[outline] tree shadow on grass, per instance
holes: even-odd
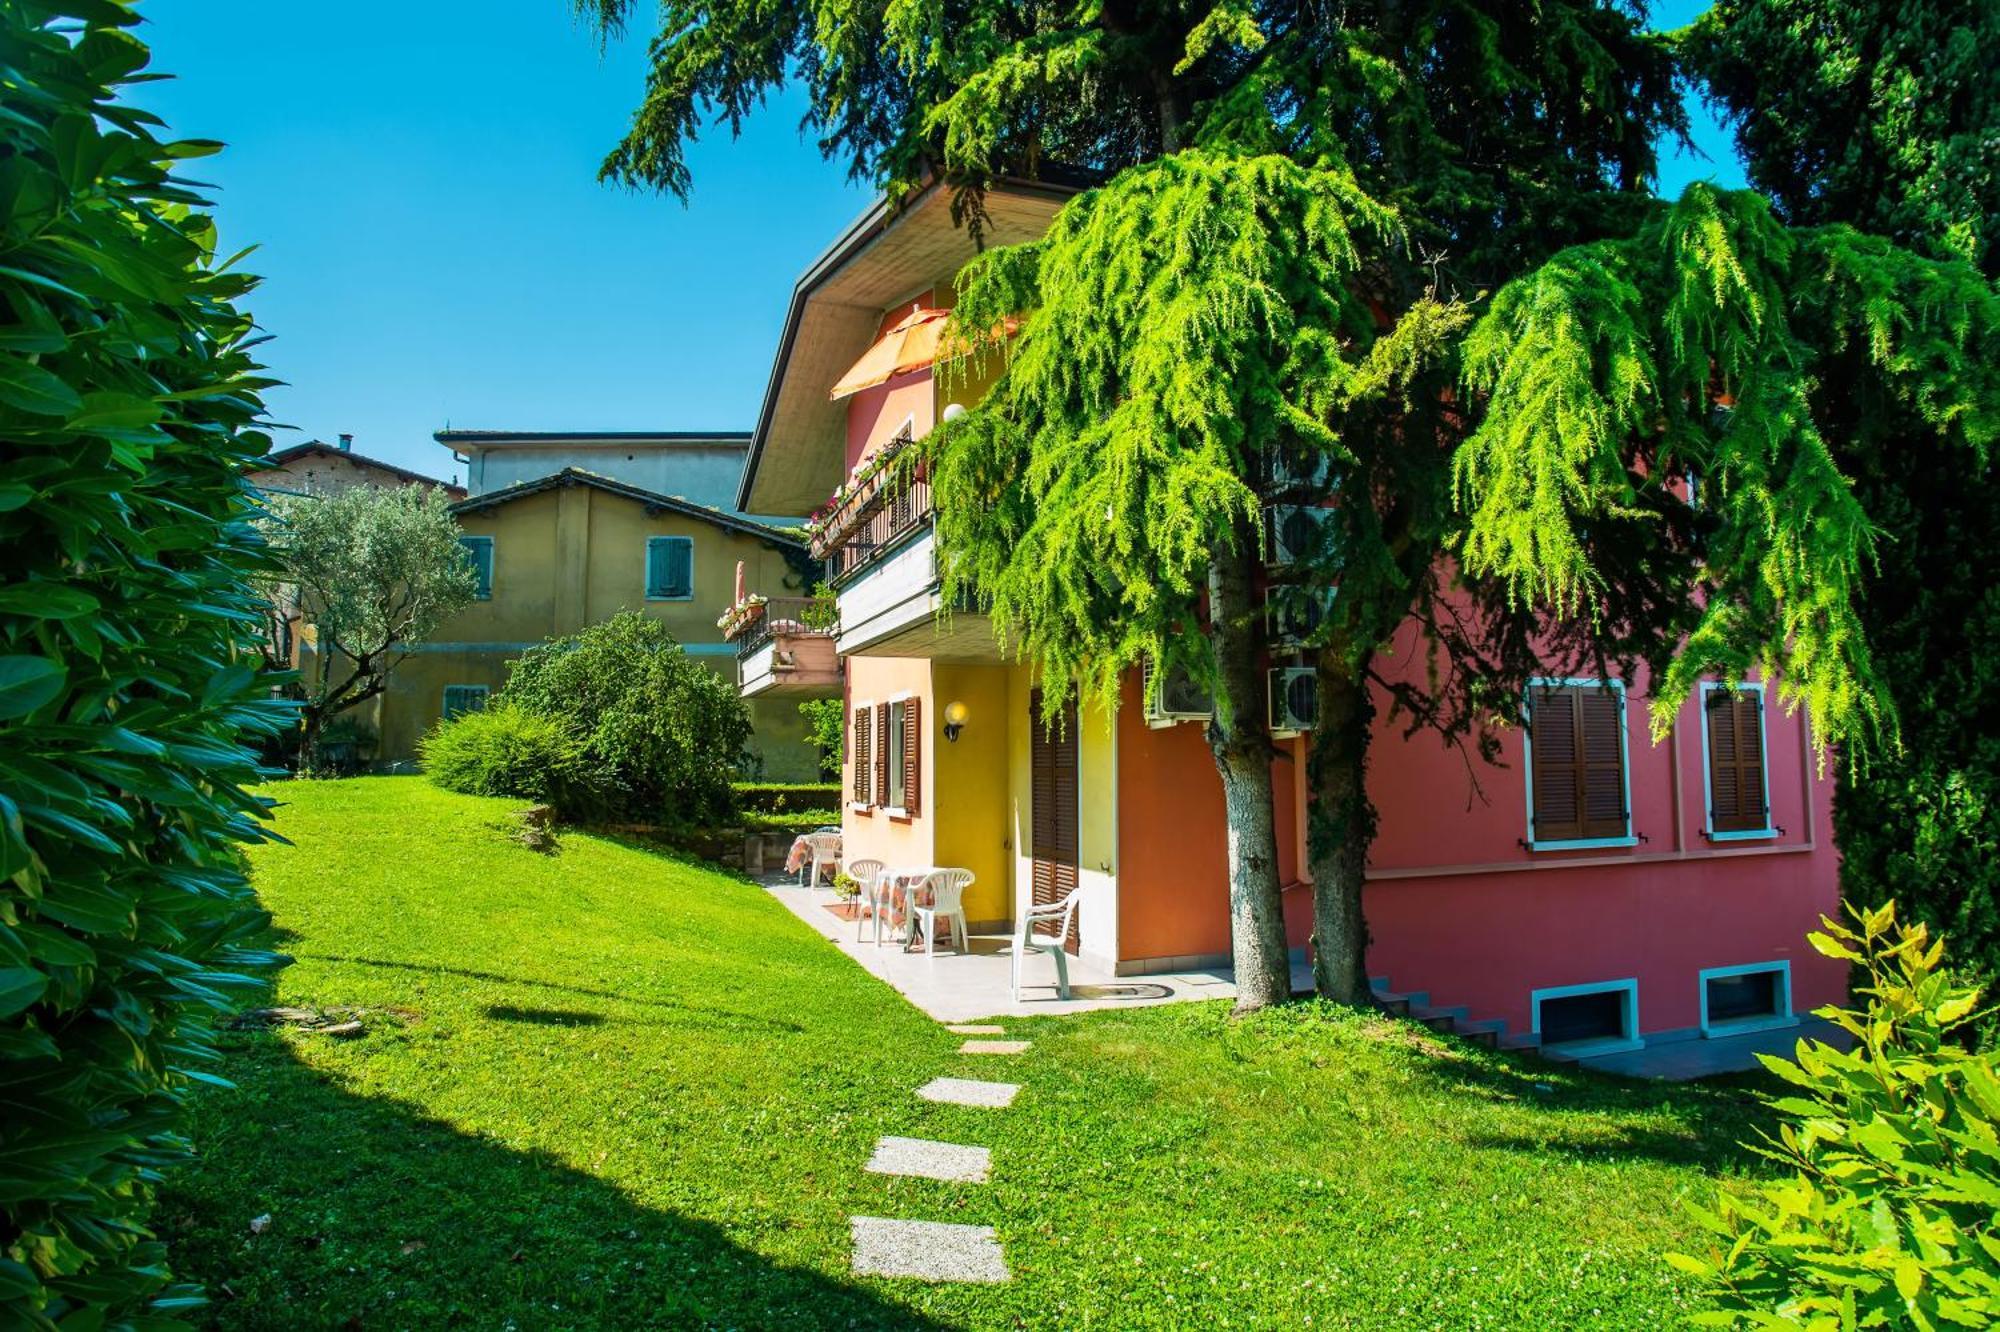
[[[1757,1094],[1775,1085],[1765,1074],[1742,1074],[1695,1083],[1637,1079],[1558,1065],[1521,1053],[1495,1055],[1468,1049],[1423,1061],[1421,1077],[1455,1096],[1510,1104],[1527,1115],[1530,1131],[1501,1134],[1467,1131],[1462,1139],[1467,1146],[1590,1159],[1641,1159],[1728,1172],[1756,1172],[1770,1167],[1744,1143],[1757,1141],[1758,1129],[1770,1121]]]
[[[800,1034],[807,1028],[790,1020],[765,1017],[716,1007],[685,1004],[674,1000],[652,998],[621,992],[533,979],[480,970],[328,953],[298,953],[299,960],[409,971],[424,974],[441,974],[498,984],[548,990],[582,997],[612,1000],[625,1004],[686,1013],[689,1020],[711,1025]]]
[[[296,1060],[282,1038],[260,1034],[230,1037],[228,1070],[237,1088],[204,1092],[196,1103],[198,1163],[169,1181],[156,1220],[179,1276],[206,1284],[213,1302],[199,1319],[222,1329],[413,1328],[940,1328],[946,1326],[871,1289],[807,1269],[782,1266],[732,1240],[715,1224],[642,1205],[613,1184],[538,1152],[520,1152],[457,1129],[397,1101],[356,1096]]]

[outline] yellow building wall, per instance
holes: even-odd
[[[852,656],[846,657],[850,740],[843,764],[843,852],[846,861],[874,859],[890,867],[927,867],[939,864],[934,854],[936,763],[927,751],[919,763],[919,814],[912,818],[893,817],[880,808],[855,802],[856,762],[852,740],[855,710],[891,701],[898,697],[915,697],[921,701],[927,732],[935,710],[931,684],[931,663],[926,659]]]
[[[1009,675],[1005,666],[940,661],[932,663],[934,706],[926,704],[927,743],[934,755],[935,795],[929,808],[937,823],[933,839],[939,864],[972,869],[976,880],[964,899],[969,921],[993,926],[1012,920],[1014,835],[1010,815],[1010,754],[1006,714]],[[964,705],[967,719],[956,742],[945,740],[943,733],[945,710],[953,701]]]
[[[1117,841],[1115,713],[1084,702],[1078,709],[1079,885],[1086,895],[1079,909],[1080,952],[1110,969],[1119,960],[1116,919]],[[1012,910],[1027,906],[1032,884],[1031,826],[1032,806],[1030,757],[1033,727],[1042,724],[1032,708],[1035,671],[1025,664],[1007,667],[1005,677],[1009,771],[1007,802],[1011,836]]]
[[[396,764],[414,758],[418,739],[437,723],[446,686],[482,684],[497,692],[505,683],[508,664],[548,637],[578,632],[623,610],[635,610],[664,622],[690,655],[735,684],[735,647],[724,640],[715,620],[734,599],[736,562],[744,561],[747,588],[770,595],[796,595],[804,590],[783,553],[758,538],[675,512],[647,513],[643,501],[573,484],[459,516],[465,534],[493,537],[492,597],[460,611],[396,668],[380,710],[377,760]],[[816,781],[819,769],[794,698],[762,698],[749,701],[755,730],[750,749],[769,780]],[[647,539],[667,535],[687,536],[693,543],[693,596],[684,600],[647,600],[645,593]]]

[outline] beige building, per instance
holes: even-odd
[[[467,493],[466,487],[352,452],[352,435],[340,434],[336,446],[315,439],[271,453],[248,476],[251,484],[265,493],[328,496],[358,487],[392,488],[405,485],[440,486],[453,499],[463,499]]]
[[[561,471],[464,499],[454,506],[468,551],[481,571],[482,597],[448,621],[395,668],[389,689],[360,720],[376,734],[375,761],[393,764],[414,760],[418,740],[446,713],[479,707],[506,682],[508,663],[551,636],[573,633],[629,609],[663,621],[689,654],[733,680],[738,655],[716,624],[718,610],[732,603],[739,561],[748,585],[802,595],[819,574],[799,530],[774,526],[569,466]],[[750,747],[765,779],[817,780],[818,762],[794,697],[749,699],[755,733]]]

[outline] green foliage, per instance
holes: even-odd
[[[830,808],[839,805],[841,790],[839,784],[813,783],[737,782],[733,789],[738,802],[747,809],[777,812]]]
[[[1015,312],[1028,312],[1017,349],[987,403],[927,439],[939,544],[955,553],[943,572],[945,600],[976,594],[990,609],[995,630],[1038,664],[1045,683],[1077,680],[1101,702],[1114,702],[1123,672],[1148,655],[1216,684],[1216,661],[1195,617],[1216,552],[1236,528],[1259,529],[1255,466],[1286,449],[1354,458],[1325,420],[1355,393],[1379,387],[1353,346],[1369,337],[1374,319],[1352,281],[1365,258],[1400,239],[1394,215],[1367,197],[1347,171],[1305,169],[1281,158],[1238,159],[1188,152],[1131,170],[1066,205],[1042,241],[987,251],[962,274],[953,327],[974,339]],[[1061,684],[1044,690],[1051,714],[1062,705]]]
[[[1844,227],[1784,229],[1758,196],[1697,185],[1630,239],[1573,248],[1500,291],[1465,343],[1465,379],[1487,410],[1456,461],[1457,486],[1471,513],[1462,556],[1469,572],[1503,578],[1515,596],[1573,616],[1594,602],[1603,585],[1587,530],[1591,521],[1634,515],[1635,492],[1695,476],[1699,490],[1702,615],[1653,687],[1653,728],[1661,734],[1702,676],[1738,677],[1753,663],[1778,679],[1781,698],[1808,711],[1819,747],[1851,743],[1855,757],[1894,744],[1895,708],[1872,657],[1855,600],[1875,534],[1835,456],[1852,443],[1822,404],[1823,383],[1866,381],[1968,468],[1981,469],[2000,426],[2000,295],[1969,265],[1931,261]]]
[[[1676,1265],[1699,1278],[1724,1311],[1696,1319],[1710,1325],[1809,1329],[1990,1327],[2000,1315],[2000,1052],[1967,1052],[1952,1035],[1974,1012],[1979,992],[1953,984],[1941,968],[1944,947],[1922,925],[1898,926],[1892,903],[1871,911],[1849,907],[1855,929],[1827,920],[1810,941],[1820,953],[1849,962],[1865,973],[1861,1010],[1820,1010],[1854,1039],[1852,1053],[1820,1042],[1800,1041],[1795,1062],[1760,1056],[1791,1089],[1768,1102],[1784,1119],[1759,1150],[1791,1172],[1786,1179],[1722,1191],[1716,1211],[1690,1209],[1715,1238],[1705,1256],[1671,1255]]]
[[[265,559],[241,473],[265,451],[251,318],[234,307],[254,283],[214,260],[215,230],[191,187],[171,173],[217,145],[155,139],[156,119],[123,102],[119,89],[142,77],[149,52],[129,31],[138,21],[121,5],[9,0],[0,14],[0,562],[0,1148],[0,1323],[11,1328],[160,1328],[202,1301],[196,1287],[174,1282],[150,1220],[159,1181],[191,1157],[185,1098],[195,1082],[215,1082],[215,1025],[264,986],[280,959],[262,946],[268,922],[241,871],[237,842],[259,839],[262,802],[242,789],[259,771],[243,738],[276,732],[287,720],[258,671],[259,604],[248,583]]]
[[[469,712],[439,723],[419,744],[419,754],[426,776],[439,787],[464,794],[520,797],[548,803],[567,819],[587,818],[604,805],[604,795],[581,741],[565,721],[526,711],[503,701],[495,706]]]
[[[799,711],[807,724],[807,740],[817,751],[820,771],[823,776],[837,779],[841,771],[845,750],[846,707],[843,699],[810,699],[799,702]]]
[[[2000,83],[1993,75],[1993,53],[2000,48],[2000,7],[1974,0],[1721,0],[1682,36],[1688,60],[1724,107],[1742,151],[1752,185],[1769,195],[1786,221],[1808,224],[1843,222],[1931,253],[1969,259],[1991,276],[2000,275]]]
[[[731,783],[750,736],[749,714],[733,683],[689,658],[662,622],[636,612],[623,612],[578,634],[555,638],[527,651],[515,665],[496,702],[559,722],[581,740],[594,785],[604,793],[608,813],[638,821],[680,826],[711,824],[734,811]]]
[[[320,731],[331,718],[383,692],[393,669],[409,650],[427,639],[446,618],[473,603],[478,579],[459,541],[460,532],[442,487],[401,486],[387,489],[356,487],[330,497],[274,496],[264,529],[278,563],[265,585],[274,605],[297,604],[317,633],[318,661],[303,686],[306,762]]]

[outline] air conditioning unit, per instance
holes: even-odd
[[[1266,471],[1266,489],[1273,495],[1298,493],[1317,497],[1331,489],[1333,484],[1332,457],[1324,451],[1303,445],[1293,445],[1267,454]]]
[[[1280,736],[1290,736],[1314,729],[1318,719],[1318,702],[1316,669],[1307,667],[1272,668],[1268,673],[1269,725],[1273,733]]]
[[[1333,510],[1316,506],[1292,505],[1270,505],[1265,509],[1265,522],[1270,548],[1269,563],[1275,567],[1287,567],[1305,562],[1324,552],[1324,548],[1331,535],[1330,529],[1335,517]]]
[[[1214,716],[1214,702],[1211,693],[1200,686],[1182,668],[1171,668],[1155,685],[1156,667],[1152,658],[1148,657],[1142,662],[1142,693],[1147,724],[1153,727],[1164,727],[1187,721],[1208,721]]]
[[[1330,614],[1337,589],[1332,586],[1275,585],[1267,589],[1267,620],[1272,646],[1299,647],[1310,641]]]

